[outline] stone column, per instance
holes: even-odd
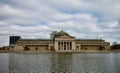
[[[68,50],[70,50],[70,44],[69,46],[70,42],[68,42]]]
[[[63,41],[63,51],[64,49],[65,51],[64,46],[65,45]]]
[[[70,41],[68,42],[69,48],[70,51]]]
[[[61,40],[60,42],[60,51],[62,49]]]
[[[79,45],[79,50],[81,50],[81,45]]]
[[[61,42],[59,40],[60,44],[59,46],[60,48],[61,51]]]
[[[70,42],[70,50],[72,50],[72,42]]]
[[[58,42],[56,40],[55,45],[55,50],[58,51]]]
[[[66,41],[64,42],[65,44],[65,51],[66,49]]]
[[[68,45],[66,40],[66,48],[68,51]]]
[[[60,42],[61,44],[61,51],[62,49],[62,42]]]
[[[71,42],[72,47],[71,45],[72,50],[75,50],[75,41]]]
[[[60,45],[58,41],[58,50],[60,50]]]
[[[62,50],[65,48],[63,46],[65,45],[63,43],[65,42],[62,42]]]
[[[66,43],[66,50],[68,50],[67,45],[67,40]]]

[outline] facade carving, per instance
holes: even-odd
[[[71,36],[67,33],[64,31],[62,30],[58,32],[56,31],[52,32],[50,35],[50,39],[22,39],[16,40],[18,41],[14,44],[14,48],[10,49],[13,51],[18,52],[45,52],[43,51],[52,52],[50,51],[55,52],[77,52],[84,51],[89,50],[87,51],[96,50],[110,50],[110,45],[107,41],[106,43],[105,40],[99,39],[75,39],[75,37]]]

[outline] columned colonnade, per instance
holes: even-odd
[[[59,41],[58,44],[58,50],[72,50],[72,42],[70,41]]]

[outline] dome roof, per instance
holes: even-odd
[[[62,30],[58,32],[57,35],[70,35],[68,33]]]

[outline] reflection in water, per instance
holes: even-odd
[[[73,65],[74,63],[73,68],[73,69],[77,71],[77,72],[81,72],[90,73],[88,72],[94,73],[98,72],[102,73],[106,73],[105,69],[106,70],[107,69],[103,68],[103,67],[107,66],[103,63],[107,63],[105,62],[110,60],[106,59],[108,58],[104,56],[107,56],[107,54],[103,55],[105,54],[75,54],[72,56],[74,57],[72,58],[77,60],[73,60]]]
[[[9,70],[10,72],[11,73],[42,73],[61,72],[61,73],[65,72],[76,73],[120,73],[120,53],[89,53],[85,54],[87,53],[53,53],[49,54],[8,54],[0,54],[0,73],[8,73]]]
[[[71,69],[75,70],[72,72],[78,72],[93,73],[120,73],[120,72],[117,66],[119,62],[118,62],[115,61],[117,60],[112,58],[113,56],[112,57],[113,54],[74,54],[73,57],[74,61],[73,59],[73,66],[72,64],[73,68]],[[118,54],[114,54],[114,55],[115,56],[119,55]],[[120,61],[120,57],[116,57],[119,58],[119,61]],[[114,68],[113,66],[114,64]],[[120,68],[120,65],[119,66]]]
[[[0,53],[0,73],[9,73],[9,67],[8,69],[9,60],[8,59],[9,55],[5,53]]]
[[[72,53],[60,53],[56,54],[53,54],[51,58],[51,65],[52,63],[51,68],[52,72],[71,72],[72,68],[71,70],[72,66]]]
[[[50,64],[51,66],[50,61],[50,54],[10,54],[9,58],[10,57],[9,59],[10,63],[9,67],[10,71],[11,72],[24,73],[28,72],[29,73],[33,73],[36,72],[34,73],[40,72],[44,72],[45,73],[50,72]]]

